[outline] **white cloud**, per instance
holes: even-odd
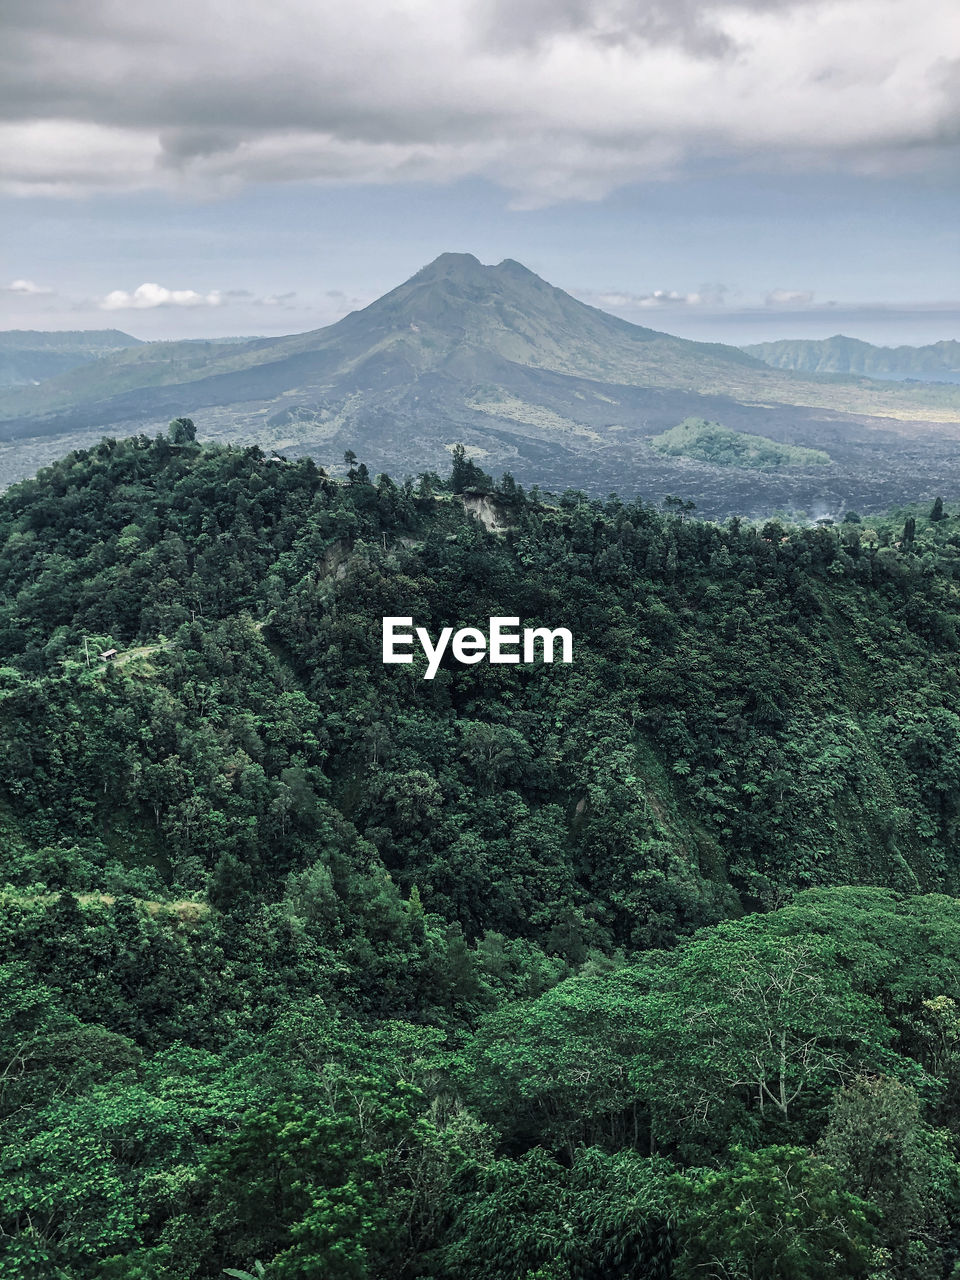
[[[814,295],[813,291],[790,290],[779,288],[771,291],[766,295],[765,301],[768,306],[790,306],[795,307],[808,305],[813,302]]]
[[[30,279],[16,279],[4,287],[3,291],[23,296],[44,296],[51,295],[55,292],[52,288],[39,285]]]
[[[699,294],[686,294],[671,290],[655,290],[648,294],[610,294],[600,295],[600,301],[602,305],[648,309],[680,304],[699,303]]]
[[[223,192],[245,183],[300,181],[331,183],[449,182],[465,176],[484,176],[508,189],[518,209],[568,199],[597,200],[623,183],[667,178],[713,160],[767,169],[832,166],[863,173],[908,172],[944,166],[960,142],[960,78],[956,73],[956,0],[509,0],[355,0],[348,6],[305,0],[233,0],[227,23],[219,0],[169,0],[161,7],[95,0],[69,7],[60,0],[6,0],[0,63],[0,188],[19,194],[155,188]]]
[[[647,293],[613,291],[587,294],[581,293],[576,295],[602,309],[607,308],[617,311],[643,310],[665,308],[712,306],[721,306],[730,290],[727,285],[720,284],[704,284],[696,291],[691,292],[657,289]]]
[[[154,132],[89,121],[76,121],[57,117],[38,120],[1,119],[5,113],[0,105],[0,189],[14,195],[31,196],[42,195],[63,196],[98,190],[120,190],[143,189],[157,186],[156,167],[162,149]],[[0,50],[0,79],[3,72],[3,54]]]
[[[115,290],[106,295],[99,304],[101,309],[110,311],[125,310],[141,310],[165,307],[219,307],[224,305],[224,294],[219,290],[201,293],[191,289],[172,290],[155,283],[144,283],[131,292],[123,290]]]

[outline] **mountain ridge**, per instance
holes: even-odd
[[[116,329],[98,330],[0,330],[0,392],[7,388],[33,385],[115,352],[142,345],[141,340]]]
[[[864,375],[876,378],[916,379],[951,382],[960,381],[960,341],[949,339],[918,347],[906,345],[880,346],[838,334],[826,339],[786,339],[749,345],[741,348],[773,367],[811,373],[830,373]]]

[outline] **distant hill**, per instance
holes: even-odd
[[[882,379],[960,382],[960,341],[946,340],[920,347],[906,346],[882,347],[841,335],[822,340],[782,340],[745,346],[743,350],[775,368],[793,370],[806,373],[831,373],[865,375],[874,378]]]
[[[446,468],[453,445],[461,441],[488,472],[511,471],[522,482],[656,497],[681,491],[707,514],[752,513],[778,507],[869,510],[934,489],[950,497],[953,465],[960,495],[960,460],[943,467],[946,446],[953,457],[960,434],[960,387],[906,387],[858,378],[825,378],[773,368],[735,347],[689,341],[630,323],[578,301],[511,259],[486,267],[471,255],[447,253],[366,308],[316,332],[230,344],[191,341],[142,344],[74,369],[40,385],[0,394],[0,482],[25,474],[65,448],[90,443],[104,433],[150,432],[178,414],[193,416],[202,437],[261,445],[337,467],[351,448],[373,468],[398,476]],[[690,417],[722,422],[727,429],[829,453],[833,465],[763,472],[662,455],[649,439]],[[910,466],[902,467],[904,441],[909,440]]]
[[[98,358],[141,345],[141,341],[118,330],[44,331],[20,330],[0,331],[0,388],[30,386],[69,371]]]

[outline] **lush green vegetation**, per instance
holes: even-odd
[[[0,495],[0,984],[0,1277],[210,1280],[228,1270],[287,1280],[637,1280],[660,1277],[927,1280],[950,1274],[958,1255],[960,1208],[960,679],[960,524],[948,508],[829,528],[697,523],[687,508],[525,494],[507,476],[497,487],[459,451],[452,476],[397,484],[351,460],[346,483],[250,449],[200,447],[183,420],[165,437],[107,441]],[[380,616],[410,614],[431,632],[501,614],[574,630],[573,665],[443,665],[437,677],[380,662]],[[464,505],[494,512],[505,533],[489,533]]]
[[[654,448],[667,455],[686,457],[723,466],[733,466],[764,470],[786,467],[804,467],[829,464],[831,460],[825,451],[786,444],[762,436],[730,430],[719,423],[697,418],[688,418],[676,426],[654,437],[651,442]]]

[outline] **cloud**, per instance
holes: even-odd
[[[721,284],[704,284],[695,292],[658,289],[648,293],[639,293],[615,291],[576,295],[598,307],[619,310],[641,310],[677,307],[722,306],[730,291],[728,286]]]
[[[699,294],[686,294],[670,290],[656,290],[648,294],[601,294],[598,299],[601,305],[613,306],[625,308],[655,308],[664,306],[696,304],[700,302]]]
[[[3,291],[23,296],[42,296],[51,295],[55,292],[52,288],[39,285],[30,279],[16,279],[4,287]]]
[[[356,296],[339,289],[334,289],[325,291],[325,296],[329,301],[336,314],[341,316],[357,310],[363,309],[375,300],[375,295],[363,296]]]
[[[485,37],[494,48],[508,48],[516,44],[532,48],[543,48],[560,37],[572,37],[601,48],[636,48],[643,45],[677,45],[698,54],[719,57],[738,52],[738,45],[724,29],[723,14],[732,7],[723,0],[648,0],[639,4],[632,0],[531,0],[519,5],[513,0],[488,0],[479,10],[486,18]],[[741,0],[738,9],[772,12],[784,7],[782,0]]]
[[[812,303],[814,298],[814,293],[810,291],[789,290],[780,288],[770,291],[766,296],[765,301],[767,306],[780,306],[799,307],[806,306]]]
[[[101,309],[110,311],[123,310],[141,310],[165,307],[219,307],[224,305],[225,300],[223,292],[218,290],[202,293],[189,289],[172,290],[155,283],[144,283],[131,292],[123,290],[115,290],[107,294],[99,303]]]
[[[35,120],[3,119],[9,112],[9,104],[3,101],[0,87],[0,189],[10,194],[24,196],[48,195],[57,196],[80,194],[96,191],[149,189],[157,186],[157,161],[160,154],[160,142],[150,130],[60,118]],[[0,44],[0,81],[3,73],[5,48]]]
[[[947,167],[960,151],[960,62],[943,53],[955,47],[956,0],[436,0],[354,0],[350,7],[307,0],[233,0],[227,22],[219,0],[169,0],[162,6],[129,5],[118,0],[5,0],[0,65],[0,188],[16,194],[68,195],[97,190],[168,190],[218,194],[248,183],[445,183],[476,175],[503,185],[518,209],[569,199],[597,200],[623,184],[671,178],[714,162],[764,169],[833,167],[861,173],[922,172]]]
[[[247,289],[212,290],[205,292],[189,289],[170,289],[157,283],[147,282],[130,291],[120,289],[112,291],[98,301],[97,306],[102,310],[114,311],[125,310],[151,310],[161,308],[221,308],[235,306],[249,306],[296,310],[297,293],[293,291],[260,296]]]

